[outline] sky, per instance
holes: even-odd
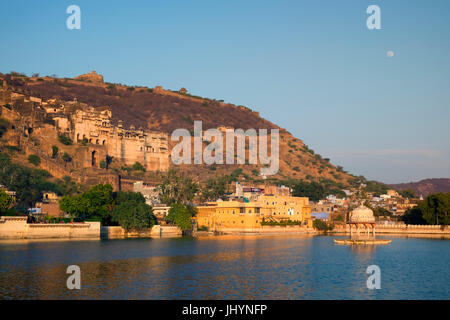
[[[427,178],[450,177],[450,1],[446,0],[344,0],[290,1],[218,0],[190,1],[176,0],[144,1],[20,0],[10,1],[0,0],[0,72],[6,73],[11,71],[70,77],[96,70],[109,82],[154,87],[158,84],[173,91],[185,86],[190,93],[249,107],[260,112],[261,116],[286,129],[314,150],[351,173],[387,183],[409,182]],[[81,10],[81,30],[69,30],[66,25],[68,5],[78,5]],[[381,10],[381,30],[369,30],[366,25],[368,5],[378,5]]]

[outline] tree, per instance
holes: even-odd
[[[126,202],[128,202],[145,203],[145,199],[143,195],[141,193],[137,192],[130,192],[118,191],[113,193],[113,197],[114,203],[116,206]]]
[[[28,156],[28,161],[35,166],[38,166],[41,162],[41,160],[39,156],[33,154]]]
[[[52,148],[52,158],[56,158],[57,154],[58,154],[59,148],[57,146],[53,145]]]
[[[450,225],[450,193],[435,193],[437,194],[432,194],[427,197],[416,207],[407,210],[402,218],[402,220],[409,224],[419,224],[442,225]]]
[[[163,179],[162,183],[158,187],[159,191],[159,195],[161,202],[170,205],[177,203],[180,204],[189,204],[193,199],[195,195],[198,190],[198,184],[191,179],[191,178],[180,175],[174,170],[170,169],[167,174]]]
[[[111,216],[110,214],[113,203],[113,197],[112,186],[108,184],[104,185],[100,184],[93,187],[83,194],[76,196],[65,196],[60,201],[60,209],[70,214],[72,218],[89,219],[100,219],[104,224],[108,224],[111,220]]]
[[[370,208],[373,210],[374,214],[375,217],[386,216],[392,216],[392,212],[391,212],[384,208],[378,207],[373,207],[375,208]]]
[[[100,168],[105,169],[106,167],[106,161],[105,160],[101,160],[100,163]]]
[[[0,118],[0,139],[6,131],[7,131],[10,124],[6,119]]]
[[[137,230],[149,228],[153,227],[156,223],[156,218],[151,207],[145,203],[133,201],[126,201],[115,207],[112,213],[112,221],[116,222],[126,230]]]
[[[72,141],[68,136],[64,135],[60,135],[59,134],[58,139],[62,144],[67,145],[72,145],[73,142]]]
[[[318,230],[321,231],[329,231],[333,230],[334,226],[333,225],[329,225],[325,222],[319,219],[315,219],[313,222],[313,227]]]
[[[222,177],[208,179],[205,184],[201,191],[201,200],[204,201],[214,201],[223,196],[226,194],[228,185],[229,177],[225,176],[220,176]]]
[[[12,162],[7,155],[0,153],[0,184],[5,185],[8,189],[16,192],[16,201],[19,206],[30,207],[35,202],[41,200],[43,190],[54,186],[54,184],[48,181],[51,176],[47,171],[40,169],[32,169]]]
[[[293,186],[293,196],[300,197],[308,197],[312,201],[317,201],[324,198],[327,195],[324,186],[316,182],[311,182],[297,181]]]
[[[408,189],[404,190],[399,192],[402,197],[410,199],[413,198],[417,198],[417,196],[414,190]]]
[[[416,225],[424,225],[428,223],[423,219],[423,217],[420,208],[416,207],[407,210],[401,219],[407,224]]]
[[[135,163],[132,168],[134,169],[132,170],[140,171],[146,172],[144,171],[146,171],[142,164],[138,162],[135,162]]]
[[[72,218],[76,218],[83,219],[88,217],[87,215],[89,203],[88,203],[87,199],[83,198],[81,194],[77,196],[65,196],[59,201],[60,209],[64,212],[69,213]]]
[[[65,152],[62,157],[63,161],[67,162],[71,162],[72,160],[72,159],[68,153],[66,152]]]
[[[0,190],[0,214],[5,214],[8,210],[10,206],[13,202],[12,198],[4,191],[2,190]]]
[[[173,204],[169,210],[168,214],[165,218],[166,222],[175,224],[183,230],[183,231],[192,229],[191,219],[191,215],[188,210],[184,205],[180,204]]]
[[[421,210],[423,218],[428,224],[443,225],[450,225],[450,193],[435,193],[437,194],[432,194],[427,197],[420,203],[419,208]]]

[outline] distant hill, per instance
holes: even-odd
[[[418,182],[414,182],[398,184],[394,184],[388,185],[393,188],[399,190],[403,190],[410,189],[415,191],[419,196],[421,195],[426,196],[432,193],[442,192],[443,193],[450,192],[450,178],[435,178],[433,179],[428,179],[422,180]]]
[[[45,99],[59,99],[65,101],[72,101],[76,99],[81,102],[97,107],[110,106],[114,120],[122,120],[125,127],[132,125],[139,127],[171,133],[176,129],[180,128],[193,129],[193,120],[203,120],[203,130],[224,126],[239,129],[280,129],[280,172],[273,178],[281,180],[290,179],[304,179],[312,181],[333,181],[343,186],[355,180],[353,176],[345,172],[341,167],[333,165],[329,159],[322,158],[300,140],[282,128],[261,117],[259,113],[244,106],[235,105],[218,100],[190,95],[184,87],[178,91],[172,91],[157,87],[153,88],[129,86],[104,82],[101,75],[92,72],[73,79],[67,78],[63,79],[48,77],[28,77],[21,75],[0,75],[0,79],[4,79],[12,90],[29,95]],[[222,174],[229,174],[238,165],[208,166],[191,165],[183,168],[185,172],[201,177]],[[257,168],[253,165],[240,166],[251,179],[258,179]]]

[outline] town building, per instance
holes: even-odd
[[[142,181],[138,181],[133,184],[133,192],[137,192],[142,194],[144,196],[145,200],[148,205],[152,206],[160,204],[159,196],[159,192],[157,187],[152,185],[147,184]]]
[[[308,198],[301,197],[261,195],[257,201],[244,202],[246,201],[222,201],[212,202],[202,206],[198,206],[196,218],[198,227],[206,227],[212,230],[217,230],[225,228],[241,229],[258,228],[262,226],[263,221],[270,222],[285,222],[289,220],[297,222],[306,227],[312,227],[311,210]]]

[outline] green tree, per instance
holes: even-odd
[[[319,219],[315,219],[313,222],[313,227],[318,230],[321,231],[329,231],[333,230],[334,226],[333,225],[329,225],[325,222]]]
[[[67,145],[72,145],[73,142],[68,136],[64,135],[60,135],[59,134],[58,139],[62,144]]]
[[[132,166],[133,170],[145,172],[146,171],[142,164],[138,162],[134,162],[136,163]]]
[[[143,195],[141,193],[137,192],[130,192],[118,191],[113,193],[113,197],[114,203],[115,205],[119,205],[123,203],[128,202],[145,203],[145,199]]]
[[[437,194],[432,194],[425,198],[419,205],[419,209],[421,210],[423,218],[428,224],[441,225],[450,225],[450,193],[435,193]]]
[[[98,219],[102,221],[102,223],[107,224],[111,222],[111,211],[113,203],[113,197],[112,186],[108,184],[104,185],[101,184],[94,186],[86,192],[77,196],[65,196],[60,201],[60,206],[61,210],[70,214],[72,218],[87,219]]]
[[[417,198],[417,196],[414,190],[408,189],[404,190],[399,192],[402,197],[407,198]]]
[[[192,217],[189,211],[184,205],[180,204],[173,204],[169,210],[168,214],[165,218],[166,222],[175,224],[179,227],[184,231],[192,229],[191,218]]]
[[[43,190],[55,185],[48,181],[51,176],[47,171],[40,169],[32,169],[12,162],[6,154],[0,154],[0,184],[5,185],[8,189],[16,192],[16,201],[19,206],[29,207],[35,202],[41,200]]]
[[[5,214],[8,210],[10,206],[13,202],[12,198],[4,191],[2,190],[0,190],[0,214]]]
[[[52,158],[56,158],[56,157],[58,154],[59,148],[57,146],[53,145],[52,148]]]
[[[372,207],[374,208],[370,208],[373,210],[375,218],[376,217],[384,216],[388,216],[391,217],[393,213],[384,208],[378,207]]]
[[[174,170],[170,169],[167,174],[163,179],[162,183],[158,187],[159,191],[159,195],[161,202],[166,204],[170,206],[171,205],[176,203],[181,204],[187,204],[191,203],[195,195],[198,190],[198,184],[191,179],[191,178],[180,175]]]
[[[38,166],[41,162],[41,160],[39,156],[33,154],[28,156],[28,161],[35,166]]]
[[[63,161],[67,162],[71,162],[72,160],[71,156],[66,152],[65,152],[62,157]]]
[[[293,196],[300,197],[308,197],[312,201],[317,201],[326,197],[327,195],[326,191],[323,185],[320,184],[316,182],[311,182],[297,181],[293,186],[293,193],[292,191]]]
[[[201,190],[201,201],[214,201],[223,196],[226,194],[228,185],[229,177],[225,176],[215,178],[211,178],[207,180],[204,186]]]
[[[65,196],[59,201],[60,209],[64,212],[69,213],[72,218],[76,218],[83,219],[88,218],[88,210],[89,204],[88,200],[81,195],[76,196]]]
[[[105,160],[101,160],[100,163],[100,168],[105,169],[106,167],[106,161]]]
[[[428,223],[423,219],[422,212],[419,207],[415,207],[407,210],[400,220],[404,221],[406,224],[417,225],[424,225]]]
[[[0,118],[0,138],[2,137],[4,133],[8,130],[8,128],[10,125],[9,121],[5,120],[7,119]]]
[[[151,207],[145,203],[133,201],[126,201],[113,208],[112,215],[112,221],[117,222],[121,226],[128,231],[133,230],[137,230],[149,228],[153,227],[156,223],[156,218]]]

